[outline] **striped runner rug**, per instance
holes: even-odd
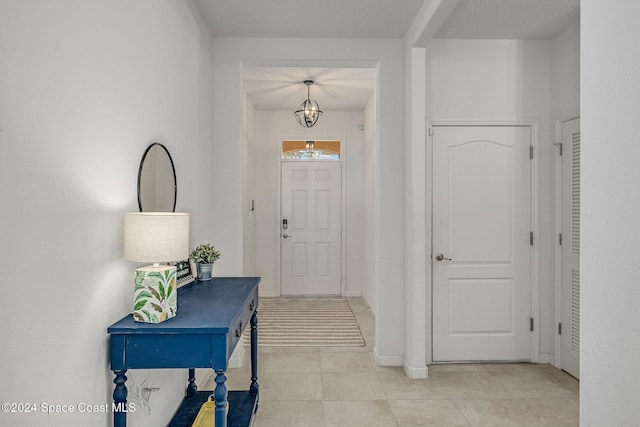
[[[258,344],[266,346],[365,346],[365,342],[350,306],[346,299],[340,298],[261,298],[258,307]],[[246,346],[250,343],[250,328],[247,329],[243,339]]]

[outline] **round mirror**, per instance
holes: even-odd
[[[140,212],[174,212],[175,210],[177,188],[176,183],[176,177],[174,165],[170,154],[165,146],[159,143],[153,143],[145,150],[140,164],[138,176],[138,203]]]

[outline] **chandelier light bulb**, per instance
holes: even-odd
[[[303,82],[307,87],[307,99],[302,102],[295,110],[294,114],[298,122],[301,126],[309,128],[315,125],[322,113],[318,104],[315,100],[310,99],[310,86],[315,82],[312,80],[306,80]]]

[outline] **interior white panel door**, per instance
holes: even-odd
[[[282,163],[281,230],[281,295],[341,295],[341,211],[341,163],[332,161],[291,161]],[[284,229],[284,219],[288,223]]]
[[[433,361],[467,361],[530,360],[530,300],[530,233],[531,229],[530,198],[530,167],[529,149],[531,140],[529,127],[450,126],[435,126],[433,138],[433,238],[432,244],[433,280]]]
[[[562,211],[561,281],[561,368],[579,379],[580,321],[580,118],[563,123],[562,128]]]

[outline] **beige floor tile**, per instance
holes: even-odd
[[[464,372],[440,372],[435,376],[446,389],[449,395],[454,398],[508,398],[512,397],[511,392],[505,385],[505,380],[494,376],[490,373],[486,371],[468,371]]]
[[[266,369],[266,373],[300,373],[304,372],[308,373],[321,371],[320,354],[319,352],[305,352],[301,353],[271,353],[268,364]]]
[[[254,427],[337,427],[365,427],[464,426],[553,426],[562,427],[577,426],[579,414],[579,382],[569,375],[549,365],[524,363],[460,364],[438,364],[428,366],[429,378],[413,380],[408,378],[401,367],[378,367],[373,361],[371,354],[375,339],[375,320],[370,309],[361,298],[348,298],[366,341],[366,347],[285,347],[261,346],[259,356],[260,407],[254,423]],[[246,389],[250,381],[250,360],[246,357],[245,366],[227,372],[229,389]],[[215,386],[212,375],[210,383]]]
[[[255,416],[253,427],[325,427],[323,404],[321,401],[261,401],[259,405],[258,411]]]
[[[519,398],[552,398],[575,397],[575,390],[562,386],[559,381],[555,379],[550,370],[540,368],[540,365],[528,364],[499,364],[497,365],[484,365],[488,372],[508,389],[510,393],[510,397]]]
[[[527,399],[519,399],[523,410],[530,414],[531,421],[531,425],[562,427],[579,426],[579,400],[576,396],[572,398],[565,398]]]
[[[324,400],[384,400],[386,397],[381,383],[376,373],[372,372],[365,372],[361,373],[322,373],[322,394]]]
[[[323,352],[320,356],[322,372],[373,372],[375,369],[374,364],[369,353],[367,352],[330,353]]]
[[[457,406],[470,423],[474,426],[483,426],[518,427],[542,425],[538,419],[528,411],[524,402],[519,399],[507,398],[509,399],[454,399]]]
[[[314,400],[322,400],[322,387],[321,374],[317,373],[278,373],[276,374],[266,374],[259,380],[260,388],[260,402],[273,400],[282,401]]]
[[[439,427],[443,426],[458,427],[471,425],[454,402],[450,399],[436,399],[432,400],[388,400],[399,427],[437,426]]]
[[[320,352],[323,353],[370,353],[373,347],[365,346],[326,346],[320,347]],[[365,338],[365,342],[367,337],[362,337]]]
[[[388,369],[378,371],[378,375],[381,382],[387,399],[394,400],[404,399],[404,400],[427,399],[449,399],[450,397],[447,390],[437,378],[417,379],[408,378],[401,368]]]
[[[388,402],[384,400],[376,401],[324,401],[325,423],[326,427],[392,427],[397,426]]]

